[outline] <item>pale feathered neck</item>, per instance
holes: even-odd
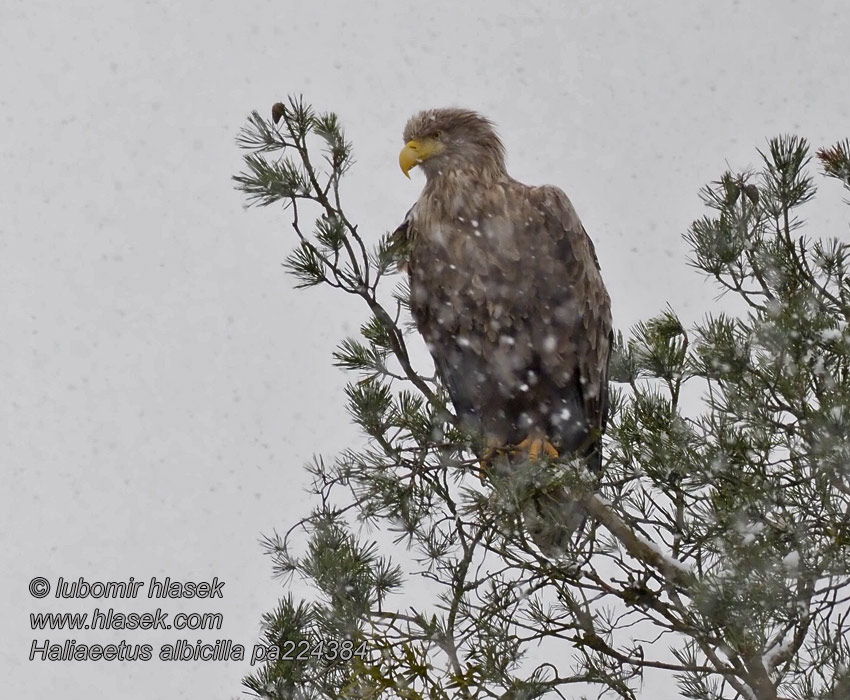
[[[452,219],[460,216],[474,218],[480,211],[490,209],[493,198],[502,199],[496,194],[500,184],[511,181],[503,167],[499,168],[454,168],[435,173],[428,177],[419,199],[420,212],[426,213],[427,218]]]

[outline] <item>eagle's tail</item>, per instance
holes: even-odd
[[[583,531],[588,518],[588,514],[577,498],[573,496],[568,488],[560,486],[553,489],[542,491],[534,495],[523,514],[528,533],[541,552],[550,557],[557,558],[565,553]],[[588,448],[580,452],[589,471],[597,477],[602,471],[602,461],[601,440],[596,439]]]
[[[536,494],[530,501],[523,513],[526,528],[530,537],[544,555],[553,558],[561,557],[569,548],[577,533],[582,531],[587,519],[587,514],[577,499],[572,496],[567,488],[559,487],[552,490]]]

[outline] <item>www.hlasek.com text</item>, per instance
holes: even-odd
[[[135,612],[125,613],[116,611],[111,608],[103,610],[96,607],[92,613],[30,613],[30,623],[33,630],[208,630],[220,630],[223,623],[223,614],[214,612],[200,613],[177,613],[170,621],[168,613],[159,608],[152,612],[141,613]]]

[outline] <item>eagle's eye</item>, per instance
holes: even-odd
[[[435,140],[439,140],[442,136],[443,132],[438,130],[439,131],[434,132],[433,137]]]

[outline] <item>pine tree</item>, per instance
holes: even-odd
[[[813,239],[802,234],[804,205],[816,195],[807,142],[793,135],[770,139],[757,172],[725,173],[701,192],[707,211],[687,231],[691,265],[714,281],[736,313],[709,313],[701,323],[686,329],[671,307],[619,337],[611,369],[612,413],[606,438],[604,475],[597,485],[569,460],[526,463],[479,478],[472,437],[459,430],[442,385],[410,361],[405,284],[387,278],[404,256],[404,243],[387,233],[372,246],[343,211],[340,187],[354,160],[338,119],[294,98],[273,108],[271,121],[254,112],[238,138],[246,167],[234,180],[252,205],[283,204],[298,240],[285,265],[301,287],[326,285],[364,300],[361,334],[341,341],[333,361],[353,375],[345,391],[351,416],[369,439],[328,461],[317,456],[311,464],[313,512],[266,542],[277,576],[307,580],[315,593],[308,601],[286,595],[264,619],[264,642],[291,657],[308,648],[307,658],[270,660],[244,682],[259,698],[485,698],[590,697],[638,698],[643,671],[667,672],[683,698],[839,700],[850,697],[850,358],[848,245],[837,239]],[[559,558],[541,554],[527,533],[528,505],[565,485],[580,500],[589,520]],[[850,140],[816,153],[825,174],[850,188]],[[430,598],[400,596],[418,577],[427,583]],[[402,555],[369,537],[376,529],[394,535]],[[320,212],[311,227],[302,220],[308,206]]]

